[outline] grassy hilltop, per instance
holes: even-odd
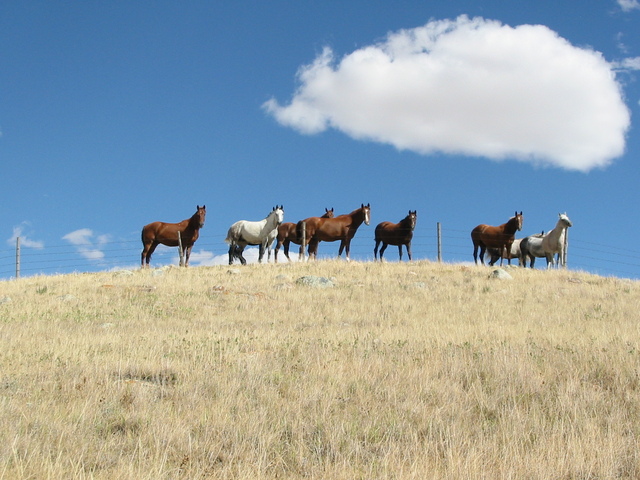
[[[319,261],[314,263],[191,268],[25,278],[0,284],[0,423],[0,478],[195,479],[325,478],[330,479],[490,479],[510,478],[599,479],[640,477],[640,283],[568,271],[508,269],[513,280],[491,279],[492,268],[430,263],[370,263]],[[309,275],[330,278],[335,285],[322,289],[296,282]]]

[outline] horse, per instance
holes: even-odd
[[[487,248],[496,248],[501,252],[506,251],[509,266],[511,262],[511,247],[515,239],[515,232],[522,230],[523,218],[523,214],[516,211],[514,217],[512,217],[505,223],[499,226],[492,226],[484,224],[480,224],[473,229],[471,233],[471,238],[474,246],[473,255],[476,266],[478,262],[478,248],[480,248],[480,260],[484,266],[484,254]],[[502,257],[499,265],[503,264]]]
[[[290,261],[289,252],[290,243],[300,244],[296,233],[296,223],[286,222],[278,226],[277,240],[274,257],[275,262],[277,263],[277,258],[279,250],[284,245],[284,253],[288,261]],[[334,218],[334,209],[330,209],[325,208],[325,214],[318,218]]]
[[[486,253],[490,256],[489,265],[492,266],[501,258],[506,258],[506,250],[502,250],[501,253],[499,249],[493,248],[487,248]],[[520,245],[522,239],[514,239],[511,248],[511,258],[518,258],[521,266],[522,265]]]
[[[409,211],[408,215],[398,223],[394,223],[386,221],[378,224],[375,229],[374,261],[377,257],[379,244],[382,243],[382,247],[380,250],[380,261],[382,261],[384,252],[388,245],[394,245],[398,246],[400,261],[402,260],[402,245],[406,246],[407,253],[410,261],[412,260],[411,246],[411,242],[417,219],[417,211]]]
[[[518,258],[520,266],[526,267],[526,263],[521,257],[521,243],[523,239],[522,238],[518,239],[515,239],[512,245],[511,250],[511,258]],[[501,255],[498,249],[492,248],[487,248],[487,252],[490,256],[491,260],[489,261],[489,265],[492,266],[497,262]],[[540,233],[531,235],[531,237],[537,237],[541,238],[544,234],[544,230]],[[506,252],[504,249],[502,252],[502,258],[506,258]]]
[[[172,247],[179,246],[178,234],[180,234],[180,239],[185,255],[185,266],[188,266],[189,259],[192,248],[199,235],[199,229],[205,225],[206,207],[204,204],[202,207],[198,206],[196,211],[190,218],[177,223],[153,222],[144,226],[141,233],[141,238],[143,245],[143,250],[141,256],[141,267],[145,267],[145,259],[147,269],[149,266],[151,257],[158,245],[161,244]]]
[[[317,249],[319,241],[326,241],[331,242],[339,240],[341,241],[338,254],[339,258],[344,250],[346,253],[346,258],[349,262],[350,243],[360,225],[364,222],[368,226],[370,222],[370,204],[365,205],[361,203],[361,207],[348,214],[343,214],[333,218],[311,217],[307,219],[299,221],[296,226],[297,237],[300,243],[300,256],[303,257],[305,245],[309,244],[309,258],[317,258]],[[305,224],[306,231],[304,243],[302,240],[302,233],[303,223]]]
[[[241,220],[236,222],[229,228],[225,242],[229,244],[229,265],[233,265],[233,259],[238,258],[243,266],[247,263],[242,254],[247,245],[259,246],[259,262],[261,263],[266,249],[269,249],[269,257],[272,243],[276,236],[278,226],[282,223],[284,216],[284,211],[283,206],[275,206],[265,219],[258,221],[251,221]]]
[[[521,244],[521,257],[523,264],[529,257],[530,263],[530,267],[534,269],[535,257],[545,257],[547,260],[547,267],[548,269],[555,265],[556,267],[565,265],[565,255],[564,246],[565,232],[567,228],[573,225],[566,213],[558,213],[559,218],[553,230],[542,236],[533,236],[525,237]],[[558,261],[554,262],[554,255],[558,253]]]

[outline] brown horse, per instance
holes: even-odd
[[[474,247],[473,256],[477,266],[477,260],[478,246],[480,249],[480,260],[484,266],[484,254],[487,248],[496,248],[501,252],[506,252],[509,266],[511,262],[511,248],[515,238],[515,232],[522,230],[523,218],[523,214],[516,211],[514,217],[511,217],[506,223],[499,226],[491,226],[484,224],[479,225],[474,228],[471,233],[471,237]],[[500,257],[500,265],[502,266],[504,258]]]
[[[289,252],[290,242],[300,245],[296,232],[296,223],[286,222],[278,226],[277,242],[274,255],[275,263],[277,263],[277,256],[280,248],[284,245],[284,253],[288,261],[290,261]],[[325,214],[318,218],[334,218],[334,209],[325,209]]]
[[[378,249],[380,243],[382,243],[382,247],[380,250],[380,261],[382,261],[384,252],[388,245],[394,245],[398,246],[400,260],[402,260],[402,246],[405,245],[410,262],[412,259],[411,246],[411,242],[417,219],[417,211],[409,211],[408,215],[398,223],[394,223],[386,221],[377,225],[375,231],[375,236],[374,259],[377,259]]]
[[[360,225],[364,222],[368,226],[370,222],[370,205],[361,204],[361,207],[348,214],[345,214],[332,218],[311,217],[307,219],[299,221],[296,227],[296,231],[300,244],[300,256],[303,257],[305,245],[309,244],[309,257],[316,258],[317,254],[318,243],[321,241],[333,242],[339,240],[341,241],[339,249],[338,257],[340,257],[343,251],[346,251],[346,258],[349,262],[350,243]],[[302,226],[304,222],[306,230],[304,245],[302,241]]]
[[[141,256],[141,266],[145,268],[145,259],[146,261],[146,267],[149,267],[151,256],[159,244],[175,247],[179,245],[178,238],[178,233],[180,233],[180,238],[185,255],[185,266],[188,266],[189,258],[192,248],[199,235],[199,229],[204,226],[206,213],[206,205],[201,207],[199,205],[195,214],[190,218],[177,223],[154,222],[144,226],[141,235],[143,246],[143,250]]]

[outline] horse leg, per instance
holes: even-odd
[[[479,257],[482,265],[485,265],[484,259],[484,255],[486,250],[486,246],[483,244],[480,245],[480,250]]]
[[[380,249],[379,256],[381,263],[383,260],[383,255],[388,245],[387,243],[383,242],[382,243],[382,248]]]
[[[412,261],[412,255],[411,246],[411,242],[410,242],[406,244],[406,248],[409,260],[410,261]]]
[[[145,245],[144,249],[142,253],[142,266],[145,266],[144,263],[146,258],[146,266],[148,269],[149,267],[151,257],[158,245],[158,243],[154,241],[149,245]]]
[[[343,247],[344,246],[345,255],[346,261],[350,262],[350,239],[347,239],[342,242],[341,241],[341,246],[339,252],[339,257],[341,255]]]
[[[236,255],[236,244],[231,242],[228,253],[229,259],[229,265],[231,265],[233,264],[233,260]]]
[[[289,240],[285,240],[283,244],[284,248],[284,254],[288,261],[292,261],[291,260],[289,256],[289,252],[290,242]],[[277,256],[276,259],[277,261]]]
[[[402,261],[402,244],[400,244],[399,246],[398,244],[399,256],[399,261]]]
[[[259,245],[259,253],[258,262],[261,263],[264,255],[265,250],[265,246],[264,242]]]
[[[374,254],[374,260],[377,260],[378,249],[380,242],[381,241],[376,239],[375,241]]]
[[[546,256],[547,264],[547,269],[554,267],[554,255],[553,253],[549,254],[550,253],[546,253],[545,256]]]
[[[185,262],[184,266],[187,267],[188,267],[189,263],[189,259],[190,255],[193,245],[189,245],[185,250],[184,252],[185,258]]]
[[[473,253],[474,260],[476,265],[478,264],[478,249],[479,245],[478,244],[474,242],[474,246]]]
[[[308,245],[308,251],[307,249],[308,259],[311,260],[311,259],[315,260],[317,256],[318,246],[319,242],[314,240],[310,240],[307,245]],[[303,248],[302,246],[301,249]]]
[[[240,261],[242,265],[246,265],[246,260],[243,255],[243,252],[246,246],[246,245],[241,247],[238,245],[235,250],[235,255]]]

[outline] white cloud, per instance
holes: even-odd
[[[23,247],[38,249],[44,249],[44,242],[30,239],[24,232],[25,228],[28,224],[27,222],[23,222],[22,224],[13,228],[12,236],[8,240],[7,238],[7,243],[12,246],[16,245],[16,239],[20,236],[20,246]]]
[[[62,237],[63,240],[66,240],[77,248],[78,253],[87,259],[92,260],[102,260],[105,256],[104,252],[99,248],[109,241],[109,237],[106,235],[100,235],[93,239],[94,235],[92,230],[85,228],[71,232]]]
[[[480,156],[496,160],[512,159],[582,171],[605,166],[624,152],[626,132],[630,124],[630,117],[612,66],[598,52],[575,47],[545,26],[537,25],[507,26],[495,21],[462,16],[454,20],[432,21],[422,27],[389,34],[384,42],[356,50],[337,61],[328,47],[310,64],[302,67],[297,74],[300,84],[290,103],[283,106],[273,98],[262,106],[282,124],[312,135],[334,127],[355,139],[371,140],[424,154],[439,152]]]
[[[640,2],[637,0],[617,0],[618,5],[620,6],[623,11],[628,12],[636,9],[640,9]]]
[[[210,251],[200,250],[199,252],[193,251],[191,252],[189,264],[193,266],[203,266],[228,265],[228,253],[217,255]],[[258,263],[259,251],[258,247],[248,247],[244,250],[243,255],[248,264],[254,263]],[[273,248],[269,259],[266,251],[262,262],[274,262],[274,255],[275,251]],[[293,261],[297,261],[297,245],[296,248],[290,250],[290,256]],[[281,248],[279,255],[279,262],[288,262]],[[240,265],[240,261],[234,258],[234,265]],[[295,254],[292,253],[295,250]]]
[[[622,61],[614,63],[615,68],[620,70],[635,71],[640,70],[640,57],[631,57],[623,59]]]

